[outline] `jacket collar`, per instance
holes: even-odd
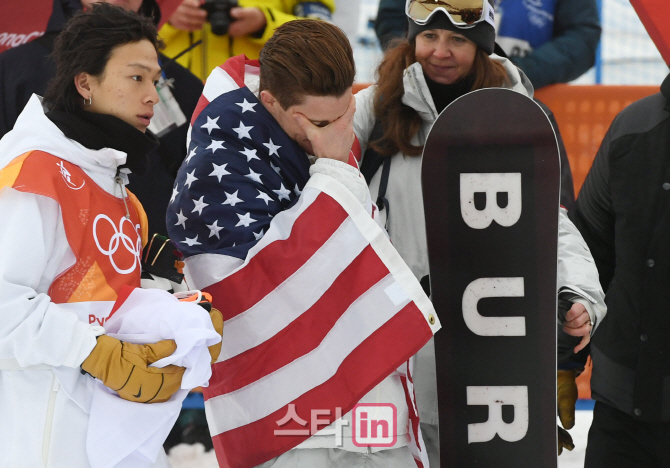
[[[660,88],[661,92],[666,99],[666,103],[665,110],[669,112],[670,112],[670,75],[668,75],[664,80]]]
[[[109,173],[114,177],[118,167],[126,162],[126,153],[112,148],[105,148],[98,150],[91,150],[73,140],[66,138],[61,130],[50,120],[46,116],[40,97],[34,94],[18,118],[12,131],[8,132],[0,141],[0,168],[5,166],[15,158],[31,150],[43,151],[75,164],[88,172]]]

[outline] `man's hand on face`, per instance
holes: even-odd
[[[304,131],[312,146],[314,155],[318,158],[325,158],[338,160],[344,162],[348,162],[350,153],[355,137],[353,130],[353,118],[356,108],[355,97],[352,95],[347,109],[344,114],[335,120],[322,127],[318,126],[313,123],[301,113],[297,112],[292,115],[299,125]]]
[[[235,20],[230,25],[228,33],[231,37],[236,38],[250,34],[256,33],[264,29],[267,23],[266,18],[260,8],[254,7],[233,7],[230,12],[230,16]]]

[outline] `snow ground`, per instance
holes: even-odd
[[[570,432],[575,444],[575,449],[571,452],[564,452],[559,458],[558,468],[583,468],[587,436],[592,418],[592,410],[580,410],[576,412],[575,421],[575,426]],[[182,444],[173,447],[169,454],[169,458],[172,468],[218,468],[216,458],[213,450],[205,453],[204,448],[201,444],[190,445]]]

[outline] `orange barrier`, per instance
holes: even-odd
[[[354,95],[355,94],[359,91],[368,87],[372,84],[370,83],[353,83],[352,91]]]
[[[635,101],[660,91],[658,86],[618,86],[600,85],[582,86],[561,84],[550,86],[537,91],[535,97],[547,105],[554,113],[566,150],[572,172],[576,196],[584,181],[605,134],[615,116],[625,107]]]

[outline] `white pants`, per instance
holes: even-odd
[[[416,463],[408,447],[404,446],[399,448],[379,451],[374,453],[361,453],[332,448],[296,449],[291,450],[269,461],[257,466],[257,468],[383,468],[416,468]]]

